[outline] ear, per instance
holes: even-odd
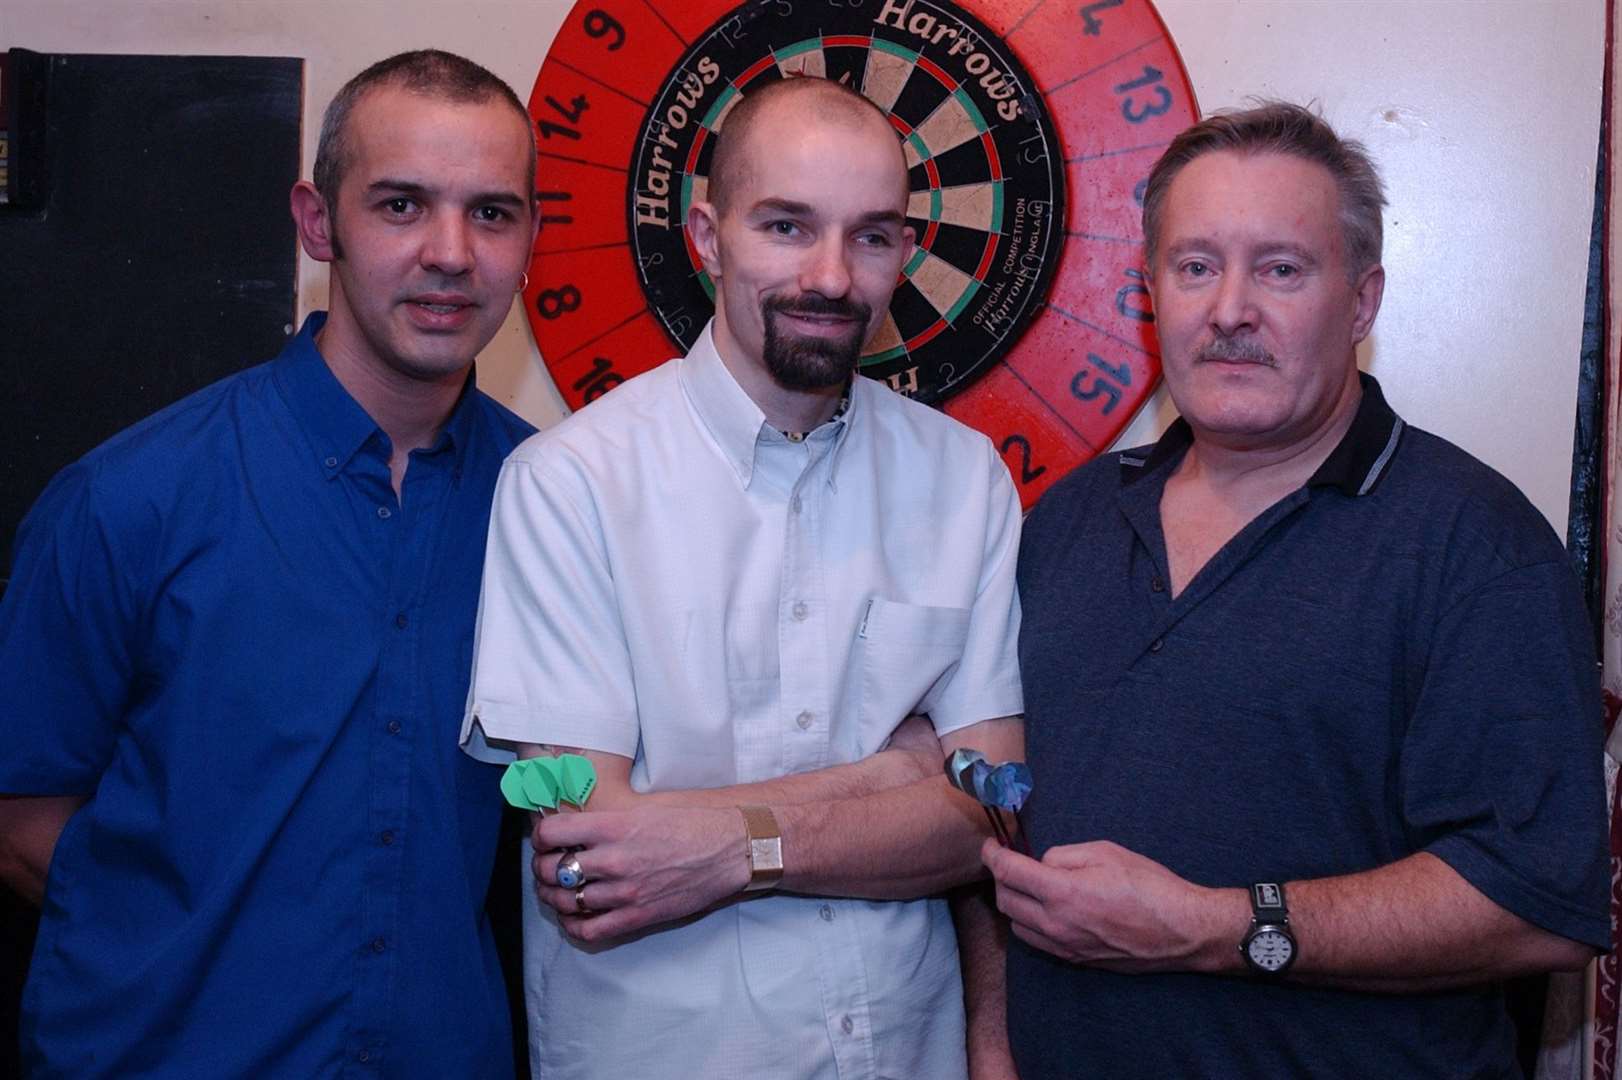
[[[903,266],[910,262],[916,250],[916,231],[910,226],[904,226],[901,235],[901,246],[903,250],[902,261]]]
[[[713,204],[706,201],[695,201],[689,208],[687,219],[688,233],[712,282],[719,282],[722,275],[718,236],[719,214]]]
[[[1385,279],[1383,266],[1377,264],[1362,272],[1355,285],[1355,298],[1354,321],[1352,325],[1352,339],[1354,345],[1363,341],[1371,331],[1381,304]]]
[[[531,240],[530,247],[533,252],[542,224],[542,200],[538,191],[531,196],[530,211],[532,219],[531,226]]]
[[[333,262],[335,245],[332,233],[333,223],[324,199],[310,181],[300,180],[293,187],[290,194],[291,210],[303,250],[313,259],[323,262]]]

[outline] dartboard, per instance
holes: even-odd
[[[704,199],[716,135],[735,103],[772,80],[807,76],[833,79],[859,90],[889,115],[911,167],[908,219],[918,239],[881,328],[861,359],[862,372],[986,432],[1002,451],[1026,506],[1064,472],[1107,448],[1150,394],[1160,374],[1141,245],[1141,198],[1148,170],[1168,141],[1198,115],[1192,92],[1174,46],[1148,0],[933,2],[929,0],[579,0],[565,19],[539,72],[529,105],[537,136],[542,223],[524,296],[543,361],[574,409],[692,346],[712,312],[714,291],[685,229],[688,206]]]

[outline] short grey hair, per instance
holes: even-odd
[[[1248,154],[1271,153],[1284,154],[1322,165],[1332,175],[1340,194],[1340,217],[1346,250],[1348,273],[1354,278],[1381,260],[1383,240],[1382,210],[1386,203],[1382,181],[1364,144],[1339,137],[1325,120],[1306,107],[1282,101],[1267,101],[1249,109],[1215,114],[1178,134],[1150,171],[1143,201],[1142,222],[1149,266],[1155,266],[1164,202],[1173,180],[1184,167],[1204,154],[1220,151]]]

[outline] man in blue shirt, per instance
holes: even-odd
[[[1505,479],[1444,440],[1405,425],[1354,361],[1382,299],[1380,183],[1366,154],[1305,109],[1279,104],[1209,119],[1177,138],[1150,174],[1143,207],[1164,376],[1181,416],[1154,447],[1106,456],[1055,485],[1027,521],[1019,567],[1028,752],[1037,785],[1024,819],[1040,861],[989,844],[983,852],[1014,933],[1008,964],[1009,1032],[1020,1077],[1496,1077],[1519,1075],[1500,982],[1510,976],[1580,966],[1610,943],[1599,693],[1588,623],[1564,550],[1542,517]]]
[[[213,385],[115,437],[55,478],[20,529],[11,584],[0,606],[0,874],[18,891],[43,901],[40,931],[22,1006],[24,1066],[36,1076],[510,1076],[512,1059],[503,986],[483,908],[501,814],[495,773],[457,752],[490,494],[500,462],[531,428],[473,388],[472,361],[508,313],[535,238],[533,141],[525,108],[501,80],[462,58],[428,50],[383,60],[346,85],[327,112],[312,182],[296,184],[291,204],[305,251],[332,266],[329,314],[314,314],[276,360]]]

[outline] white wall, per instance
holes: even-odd
[[[1391,202],[1387,217],[1386,304],[1364,361],[1408,420],[1453,439],[1512,477],[1563,533],[1566,522],[1573,410],[1598,129],[1606,0],[1158,0],[1159,9],[1180,48],[1204,110],[1242,103],[1250,94],[1317,100],[1338,130],[1366,141],[1385,171]],[[302,56],[306,62],[305,172],[312,159],[321,110],[339,84],[370,61],[403,49],[432,45],[471,56],[505,77],[526,100],[548,44],[572,4],[562,0],[5,0],[0,5],[0,47],[22,46],[44,51]],[[481,385],[540,425],[551,422],[563,411],[517,309],[481,359]],[[1128,443],[1151,439],[1171,415],[1162,393],[1123,436]],[[325,269],[304,260],[300,268],[299,312],[322,305]]]

